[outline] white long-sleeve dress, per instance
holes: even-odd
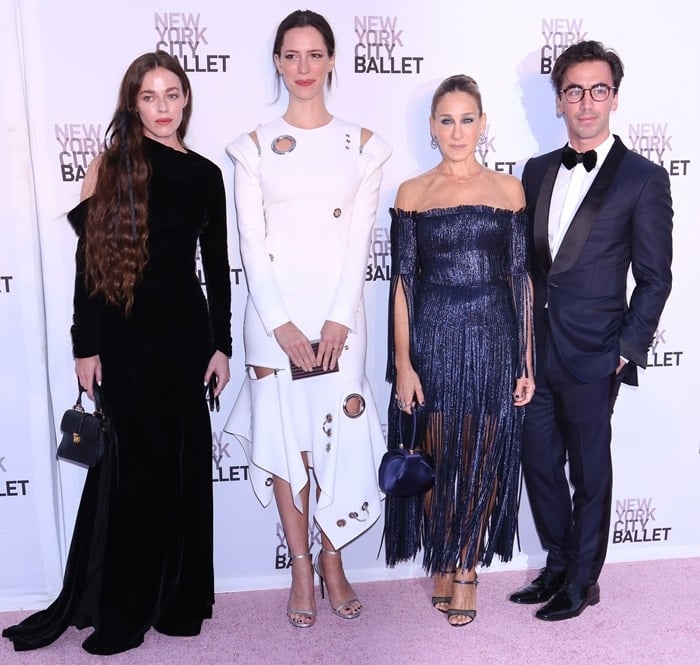
[[[366,328],[363,296],[371,230],[374,225],[383,165],[392,151],[376,133],[361,146],[361,127],[335,117],[325,126],[305,130],[290,125],[281,118],[256,128],[257,143],[246,133],[226,147],[235,164],[234,191],[241,252],[248,288],[244,322],[245,365],[272,368],[277,371],[259,380],[249,371],[224,429],[239,440],[247,453],[254,492],[264,506],[272,500],[272,474],[289,481],[296,506],[301,509],[300,492],[308,481],[300,452],[308,450],[321,492],[313,518],[338,549],[366,530],[380,517],[382,497],[377,484],[377,467],[386,448],[378,413],[365,372]],[[325,321],[334,321],[350,328],[338,372],[292,381],[289,360],[273,336],[274,329],[290,320],[311,340],[318,340]],[[366,408],[358,417],[350,417],[343,406],[351,395],[361,395]]]

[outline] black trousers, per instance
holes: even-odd
[[[555,571],[566,573],[568,581],[589,585],[598,579],[605,557],[609,533],[612,491],[611,430],[612,411],[622,377],[614,373],[595,383],[577,382],[561,361],[547,330],[543,344],[538,345],[535,397],[526,409],[522,460],[524,477],[535,524],[542,547],[547,551],[547,566]],[[567,481],[566,466],[568,461],[569,477]]]

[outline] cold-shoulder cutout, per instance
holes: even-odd
[[[254,130],[249,132],[245,132],[241,134],[233,141],[226,146],[225,150],[230,159],[235,163],[244,163],[250,168],[259,161],[262,152],[257,131]]]
[[[373,132],[367,128],[361,127],[361,131],[360,150],[362,150],[369,139],[373,136]]]
[[[384,141],[380,135],[365,128],[360,128],[360,142],[359,153],[366,159],[369,164],[377,167],[382,165],[390,156],[392,152],[391,147]]]
[[[257,133],[254,129],[253,131],[249,132],[248,135],[251,139],[255,145],[258,151],[258,155],[261,152],[260,145],[258,140]]]

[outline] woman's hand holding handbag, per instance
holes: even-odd
[[[432,488],[435,480],[435,471],[433,459],[427,452],[416,448],[417,415],[415,407],[410,415],[402,411],[398,411],[398,419],[399,447],[386,452],[381,461],[378,472],[379,485],[382,491],[391,496],[398,497],[408,497],[421,494]],[[408,447],[405,446],[403,438],[403,422],[404,418],[412,418],[412,436]]]
[[[109,451],[112,440],[112,430],[110,420],[104,415],[102,395],[100,386],[95,382],[93,388],[93,392],[95,399],[95,409],[93,413],[86,412],[82,404],[82,395],[85,391],[80,384],[76,403],[64,413],[61,423],[62,437],[57,450],[57,458],[73,462],[90,467],[95,466],[105,455]]]

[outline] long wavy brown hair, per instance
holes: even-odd
[[[177,130],[178,138],[183,141],[192,111],[192,98],[189,80],[176,58],[163,51],[158,51],[140,55],[129,66],[121,82],[117,106],[106,132],[106,148],[101,158],[94,191],[89,203],[86,227],[86,281],[91,294],[101,293],[108,303],[122,307],[126,314],[130,313],[134,298],[134,289],[142,274],[147,261],[148,221],[148,183],[150,176],[150,165],[144,153],[142,124],[136,109],[136,102],[145,74],[159,67],[166,68],[178,77],[188,102],[183,111],[182,121]]]

